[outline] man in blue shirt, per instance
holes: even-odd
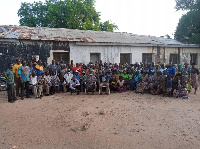
[[[167,69],[167,76],[173,76],[173,78],[176,73],[176,69],[173,67],[172,67],[171,63]]]
[[[20,77],[22,83],[21,92],[21,98],[23,101],[24,97],[24,86],[26,90],[26,98],[27,98],[31,97],[29,95],[29,85],[30,77],[31,73],[29,68],[26,64],[26,61],[24,61],[22,62],[22,66],[20,66],[18,70],[18,74]]]

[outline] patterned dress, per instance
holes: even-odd
[[[192,87],[194,88],[198,88],[199,84],[198,82],[198,78],[199,70],[196,68],[192,68],[191,73],[191,79]]]

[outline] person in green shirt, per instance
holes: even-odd
[[[6,79],[7,85],[8,100],[8,102],[13,103],[16,101],[14,100],[18,100],[17,99],[15,95],[14,82],[14,74],[12,70],[13,70],[13,63],[12,65],[10,62],[9,67],[6,71],[4,75]]]
[[[124,72],[120,75],[124,78],[125,82],[126,81],[128,80],[129,76],[126,71],[122,71]]]

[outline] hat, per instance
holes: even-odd
[[[35,64],[37,64],[37,62],[32,63]]]
[[[84,73],[85,73],[85,71],[81,72]]]
[[[78,72],[76,69],[75,72]]]

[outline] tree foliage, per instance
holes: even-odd
[[[178,25],[175,32],[175,39],[179,40],[179,41],[191,43],[196,44],[200,44],[200,0],[196,0],[195,2],[194,0],[192,4],[188,4],[183,7],[182,6],[184,5],[181,5],[182,8],[189,10],[187,13],[180,18]],[[182,0],[178,0],[176,1],[180,1]],[[186,1],[188,0],[184,0]]]
[[[18,15],[20,18],[19,22],[21,26],[40,27],[62,28],[76,29],[87,30],[94,30],[101,31],[99,30],[107,31],[111,31],[111,32],[117,29],[117,25],[113,24],[108,21],[104,22],[105,23],[100,22],[100,13],[97,12],[94,6],[95,1],[93,0],[46,0],[43,4],[43,2],[26,3],[26,2],[22,3],[20,8],[18,11]]]
[[[196,0],[175,0],[176,2],[176,7],[175,5],[176,10],[188,10],[189,9],[195,4]]]

